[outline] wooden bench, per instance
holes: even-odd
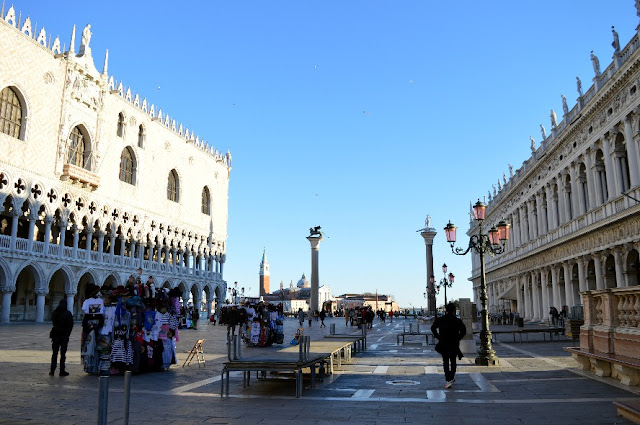
[[[589,352],[577,347],[565,347],[564,350],[570,352],[575,359],[584,371],[593,371],[597,376],[604,377],[613,377],[619,379],[623,385],[640,385],[640,359],[627,357],[614,354],[596,353]]]

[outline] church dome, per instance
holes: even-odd
[[[308,281],[303,273],[302,277],[301,278],[297,283],[297,287],[300,288],[310,288],[311,286],[310,282]]]

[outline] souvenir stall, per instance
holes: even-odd
[[[175,342],[179,340],[178,327],[179,289],[164,289],[156,291],[151,278],[145,285],[130,278],[126,285],[115,288],[104,286],[100,288],[93,284],[86,285],[86,299],[82,307],[84,314],[82,325],[81,358],[85,372],[92,374],[109,375],[118,375],[127,370],[137,373],[166,370],[173,364],[177,364]]]

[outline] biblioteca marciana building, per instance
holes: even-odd
[[[561,121],[552,109],[549,134],[541,124],[542,141],[538,146],[531,137],[531,155],[515,173],[510,165],[509,176],[503,175],[489,197],[485,223],[491,225],[505,218],[512,226],[505,252],[494,257],[485,256],[488,305],[489,312],[516,311],[527,321],[548,322],[550,308],[584,306],[584,319],[580,339],[582,348],[638,358],[640,310],[639,262],[640,240],[640,40],[637,32],[626,46],[620,47],[617,32],[612,28],[612,62],[602,70],[597,56],[592,51],[593,83],[584,93],[580,79],[576,78],[577,102],[570,109],[565,96],[561,96],[563,109]],[[475,253],[472,263],[475,300],[480,301],[480,259]],[[468,235],[478,234],[477,222],[472,222]]]
[[[39,29],[12,8],[2,11],[0,22],[0,49],[3,53],[0,70],[0,288],[2,299],[0,318],[4,322],[25,320],[46,321],[60,299],[65,299],[76,318],[80,317],[86,284],[117,287],[140,267],[145,279],[152,274],[156,287],[180,288],[184,304],[191,299],[197,305],[205,298],[210,309],[213,301],[224,301],[226,283],[223,279],[227,235],[228,189],[231,155],[219,153],[167,114],[107,75],[108,51],[101,72],[96,69],[90,45],[92,33],[88,24],[77,38],[74,26],[67,51],[63,51],[59,37],[52,40],[43,27]]]

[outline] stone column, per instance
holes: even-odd
[[[86,249],[86,260],[90,260],[91,258],[90,254],[92,250],[92,241],[94,229],[90,227],[86,228],[87,235],[85,251]]]
[[[10,319],[10,315],[11,299],[12,294],[15,290],[15,288],[3,288],[2,309],[2,323],[9,323]]]
[[[532,318],[531,290],[530,288],[528,275],[525,273],[522,278],[524,283],[524,295],[525,309],[525,313],[524,320],[531,320]]]
[[[222,254],[221,256],[220,265],[220,279],[223,279],[223,266],[226,261],[226,254]]]
[[[122,263],[123,265],[123,261],[125,252],[125,236],[121,234],[118,238],[119,238],[121,244],[120,247],[120,251],[119,255],[121,258]]]
[[[562,175],[555,177],[555,181],[558,189],[557,200],[558,206],[557,210],[558,214],[557,221],[557,225],[559,226],[567,221],[566,208],[566,192],[564,189],[564,183]]]
[[[11,232],[10,241],[10,249],[15,251],[16,245],[18,226],[18,220],[19,215],[17,211],[13,210],[9,213],[12,218]]]
[[[35,291],[36,295],[36,312],[35,321],[39,323],[45,322],[44,321],[44,317],[45,297],[46,293],[43,289],[39,289]]]
[[[573,292],[571,286],[571,277],[570,266],[568,262],[562,263],[565,286],[565,304],[569,307],[573,306]]]
[[[186,269],[187,274],[190,274],[191,272],[189,265],[189,261],[191,256],[191,253],[189,249],[187,248],[184,253],[185,263],[184,261],[184,266]]]
[[[311,286],[310,309],[313,312],[320,309],[319,306],[319,266],[318,262],[319,258],[319,246],[323,236],[320,234],[312,234],[306,238],[310,242],[311,250]]]
[[[44,220],[45,224],[44,239],[44,255],[49,255],[49,250],[51,235],[51,227],[53,220],[54,219],[50,216],[46,216]]]
[[[135,254],[137,245],[137,241],[132,237],[130,243],[130,249],[129,256],[132,260],[135,258]]]
[[[541,284],[542,296],[542,318],[544,322],[549,323],[549,317],[548,313],[550,310],[549,296],[548,285],[549,284],[547,271],[548,270],[544,269],[540,271]]]
[[[580,205],[579,199],[580,197],[578,187],[578,180],[577,175],[576,166],[573,162],[569,167],[571,183],[571,199],[572,219],[580,215],[581,215],[580,210]]]
[[[627,287],[624,275],[622,260],[622,248],[616,247],[612,250],[613,252],[615,267],[616,287],[620,288],[623,287]]]
[[[102,230],[97,232],[98,242],[97,251],[99,255],[99,261],[102,262],[102,256],[104,249],[104,238],[105,234]]]
[[[115,232],[112,232],[110,235],[110,239],[109,254],[113,257],[115,253],[115,242],[116,236]]]
[[[62,221],[59,225],[60,229],[59,246],[59,256],[62,257],[64,256],[64,251],[66,235],[67,222],[66,221]]]
[[[640,185],[640,175],[639,164],[640,160],[638,156],[638,152],[633,135],[632,124],[632,115],[626,115],[624,122],[624,132],[627,149],[629,155],[628,161],[630,180],[630,187],[633,188]]]
[[[67,309],[72,313],[73,313],[74,307],[74,298],[76,294],[75,292],[70,292],[72,293],[66,293]]]
[[[522,285],[520,280],[518,276],[514,277],[516,288],[516,295],[517,311],[521,317],[525,318],[524,317],[524,304],[521,287]]]
[[[577,176],[577,185],[578,189],[577,194],[577,200],[578,208],[576,211],[576,215],[581,215],[587,213],[588,206],[585,199],[585,195],[583,191],[583,186],[586,185],[588,186],[587,180],[580,176]]]
[[[551,188],[548,183],[544,188],[546,196],[546,216],[545,214],[546,229],[547,233],[555,227],[554,218],[553,197],[552,193]]]
[[[585,273],[585,265],[584,258],[580,257],[578,258],[577,259],[578,273],[579,287],[579,292],[583,292],[587,290],[587,283]],[[578,297],[581,298],[577,301],[581,302],[582,301],[582,297]]]
[[[589,148],[584,155],[587,182],[588,200],[587,208],[590,210],[594,208],[597,201],[596,188],[594,180],[594,167],[592,159],[593,151]]]
[[[80,230],[78,226],[74,224],[72,229],[73,233],[73,258],[78,258],[77,254],[78,252],[79,234]]]
[[[437,310],[436,297],[434,283],[430,283],[430,277],[435,275],[433,265],[433,241],[437,233],[435,229],[430,227],[425,227],[420,233],[424,240],[426,249],[426,288],[428,288],[428,310],[430,315],[434,315]]]
[[[30,252],[32,251],[34,237],[35,231],[35,226],[37,217],[30,215],[28,218],[28,236],[27,247],[27,251]]]
[[[176,269],[177,271],[176,266],[177,268],[176,262],[177,250],[175,247],[171,247],[171,257],[172,267],[175,273]]]
[[[607,201],[617,196],[618,193],[617,188],[616,175],[611,155],[611,144],[610,144],[613,139],[614,130],[609,130],[609,137],[604,139],[602,142],[603,151],[605,166],[606,177],[606,182],[608,193],[608,197]]]
[[[537,211],[534,211],[533,204],[532,200],[528,200],[527,203],[528,216],[529,230],[529,239],[531,240],[536,239],[538,235],[537,222]]]
[[[600,290],[605,289],[605,284],[602,271],[602,260],[601,262],[602,257],[601,253],[595,252],[597,253],[593,253],[594,266],[595,270],[596,280],[596,290]]]
[[[532,319],[535,321],[541,321],[540,304],[540,296],[538,284],[537,273],[533,271],[529,274],[531,275],[532,285],[533,310],[533,315]]]
[[[552,307],[556,307],[560,312],[562,304],[560,295],[560,291],[558,279],[558,270],[553,264],[551,267],[552,283],[552,290],[553,300],[550,302]]]

